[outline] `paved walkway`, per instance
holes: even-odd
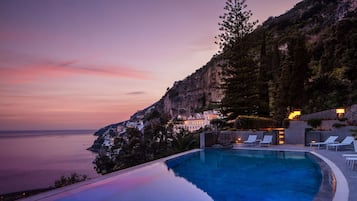
[[[273,145],[265,148],[263,149],[277,149],[298,150],[313,151],[325,157],[334,163],[341,171],[344,175],[348,183],[349,187],[349,201],[357,201],[357,167],[353,170],[346,164],[345,160],[342,156],[342,154],[357,154],[354,150],[350,149],[340,150],[342,151],[326,150],[324,147],[319,150],[315,147],[312,148],[301,145]],[[240,144],[238,145],[234,145],[234,148],[247,148],[256,149],[257,147],[249,147]],[[264,147],[258,147],[259,148],[263,148]]]

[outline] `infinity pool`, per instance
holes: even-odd
[[[213,200],[245,200],[250,201],[257,200],[261,201],[265,200],[284,201],[312,201],[319,190],[322,179],[321,169],[317,163],[310,154],[303,152],[264,151],[248,150],[207,150],[200,153],[195,153],[195,155],[178,164],[175,162],[167,161],[168,165],[175,175],[181,177],[194,184],[199,188],[208,193]]]
[[[49,200],[74,201],[78,200],[95,201],[99,200],[112,201],[142,201],[213,201],[256,201],[312,201],[319,191],[323,179],[320,166],[311,154],[304,152],[300,152],[245,150],[225,150],[207,149],[190,153],[167,160],[161,160],[135,169],[114,174],[107,178],[70,188],[54,193],[49,192],[32,200]]]

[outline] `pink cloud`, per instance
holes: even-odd
[[[6,67],[0,66],[0,81],[8,83],[28,83],[32,82],[41,78],[60,78],[75,75],[83,75],[106,77],[113,77],[133,79],[146,80],[152,79],[147,72],[142,71],[127,67],[117,66],[95,66],[85,67],[75,60],[68,60],[70,61],[55,62],[51,61],[43,62],[31,62],[31,64],[18,64],[12,65],[6,64]]]
[[[127,95],[141,95],[146,93],[143,91],[132,91],[134,92],[129,92],[125,94]]]

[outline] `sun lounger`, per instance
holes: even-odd
[[[343,157],[357,157],[357,154],[342,154]]]
[[[346,164],[353,170],[355,165],[355,161],[357,161],[357,154],[342,154],[342,155],[345,159],[346,160]]]
[[[253,145],[256,143],[257,143],[257,135],[249,135],[248,139],[242,143],[246,144]]]
[[[317,146],[319,150],[320,146],[330,144],[335,143],[335,140],[339,137],[337,136],[330,136],[323,142],[316,142],[310,143],[310,148],[313,146]]]
[[[353,171],[355,164],[356,160],[357,162],[357,157],[346,157],[346,162],[350,167]]]
[[[264,140],[260,141],[260,146],[267,145],[271,145],[272,144],[272,140],[273,136],[271,135],[264,135],[263,139]]]
[[[348,136],[340,143],[327,144],[326,147],[327,151],[329,148],[330,147],[335,147],[335,151],[337,151],[338,147],[341,147],[353,145],[352,144],[354,140],[354,137],[350,136]]]

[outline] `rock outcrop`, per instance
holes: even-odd
[[[209,108],[219,104],[223,97],[224,92],[221,86],[223,82],[222,77],[222,68],[219,61],[215,61],[212,59],[211,61],[201,68],[194,73],[187,77],[183,80],[175,82],[173,86],[169,89],[163,97],[161,101],[163,102],[163,111],[168,114],[172,117],[179,115],[183,115],[188,116],[192,114]]]

